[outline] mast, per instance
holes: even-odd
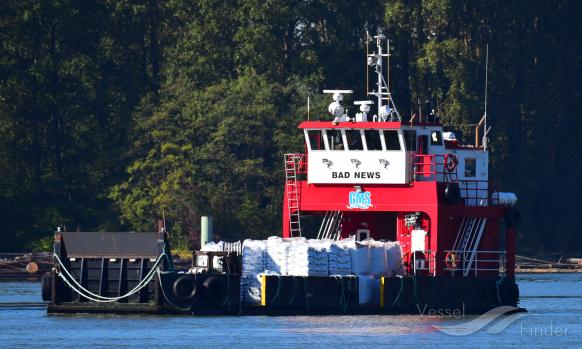
[[[384,56],[382,53],[382,47],[381,40],[386,38],[379,29],[378,34],[375,36],[377,45],[378,58],[379,58],[376,64],[377,82],[377,89],[376,96],[378,100],[377,104],[378,106],[378,113],[380,116],[382,110],[383,102],[383,87],[382,82],[383,78],[382,73],[382,57]]]
[[[375,70],[376,76],[377,76],[376,89],[371,92],[366,92],[370,95],[374,95],[377,99],[378,110],[377,121],[401,121],[401,117],[396,107],[391,95],[389,83],[390,83],[390,74],[389,70],[390,58],[390,40],[383,34],[381,29],[378,29],[378,34],[373,38],[376,39],[376,52],[372,53],[367,53],[367,65]],[[387,72],[386,79],[384,78],[382,70],[383,66],[383,59],[387,59]],[[383,51],[383,40],[386,40],[387,49],[385,54]]]
[[[484,133],[482,141],[483,147],[483,148],[486,152],[488,144],[487,138],[489,130],[488,128],[487,121],[487,109],[488,87],[488,43],[486,46],[486,56],[485,77],[485,83],[484,104]]]

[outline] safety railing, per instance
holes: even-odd
[[[307,159],[307,155],[298,153],[289,153],[284,155],[285,163],[285,167],[286,171],[292,170],[294,166],[296,174],[307,174],[307,168],[308,164]]]
[[[451,157],[451,161],[447,157],[447,155],[427,154],[413,154],[411,161],[411,172],[413,180],[426,181],[433,181],[452,182],[457,180],[457,173],[456,158]]]
[[[445,250],[445,254],[443,270],[451,272],[453,275],[458,274],[467,276],[472,275],[476,276],[480,273],[498,273],[503,274],[506,272],[507,260],[507,251],[475,251]],[[430,250],[416,251],[411,255],[410,262],[410,271],[415,275],[436,275],[436,267],[437,255],[436,251]],[[472,253],[476,253],[470,263]]]
[[[453,274],[460,273],[463,275],[471,274],[477,276],[479,272],[483,273],[484,272],[489,273],[498,272],[503,274],[506,272],[507,258],[507,251],[492,251],[480,250],[474,251],[452,250],[446,250],[444,262],[445,262],[445,271],[449,271]]]
[[[489,184],[487,180],[459,180],[458,182],[461,195],[465,202],[465,205],[470,206],[486,206],[490,204],[495,204],[491,197],[491,193],[489,189]]]
[[[239,241],[233,242],[224,242],[222,246],[222,251],[227,252],[233,252],[239,254],[239,255],[242,254],[242,243],[239,239]]]
[[[427,275],[436,275],[436,251],[428,250],[423,251],[416,251],[411,254],[410,262],[411,264],[410,269],[413,274],[416,275],[422,274]]]

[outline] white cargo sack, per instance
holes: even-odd
[[[224,250],[224,243],[223,241],[219,241],[218,244],[212,241],[207,243],[201,248],[201,251],[210,252],[219,252]]]
[[[328,243],[317,240],[295,240],[290,243],[288,250],[288,275],[299,276],[325,276],[329,275]]]
[[[385,243],[383,242],[371,240],[363,241],[363,244],[368,245],[369,249],[370,257],[370,266],[371,274],[378,276],[386,275],[387,271],[387,265],[386,256]]]
[[[344,244],[332,243],[329,248],[329,275],[339,275],[343,276],[351,274],[351,264],[350,249]]]
[[[247,304],[255,304],[260,302],[261,296],[261,285],[260,274],[264,272],[265,268],[264,261],[265,263],[264,255],[266,247],[266,242],[264,241],[247,239],[243,242],[242,251],[242,258],[241,289],[240,298],[242,303]]]
[[[345,243],[349,247],[350,251],[351,264],[352,270],[352,274],[370,274],[370,257],[369,250],[368,246],[355,241],[348,241],[344,240],[339,243]]]
[[[318,240],[314,239],[312,240],[308,240],[309,250],[308,249],[309,267],[309,276],[329,276],[329,252],[332,242],[333,241],[327,240]]]
[[[264,256],[265,260],[265,272],[270,274],[277,275],[287,275],[288,271],[288,251],[289,243],[278,237],[269,237],[266,243],[266,252]]]
[[[404,275],[405,273],[403,262],[403,255],[401,245],[397,242],[386,242],[385,245],[387,265],[387,276],[400,275]]]

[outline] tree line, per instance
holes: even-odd
[[[263,237],[280,232],[283,185],[283,153],[303,150],[302,137],[295,126],[306,117],[306,98],[311,97],[313,115],[325,117],[326,98],[320,93],[323,88],[354,88],[356,97],[365,97],[365,32],[384,28],[395,48],[391,60],[392,89],[398,108],[405,119],[427,104],[438,112],[445,123],[468,125],[477,123],[484,113],[485,53],[489,45],[488,108],[491,158],[490,175],[503,190],[516,192],[525,218],[520,234],[521,249],[575,251],[582,249],[582,238],[572,223],[582,209],[579,180],[582,170],[577,151],[582,145],[582,122],[577,114],[582,108],[582,40],[581,5],[574,0],[532,1],[381,0],[311,1],[273,0],[180,0],[10,1],[0,2],[0,231],[3,251],[47,248],[56,225],[64,225],[69,230],[152,230],[156,219],[163,216],[179,242],[197,236],[201,214],[215,216],[215,229],[224,238]],[[471,128],[464,127],[463,137],[472,140]]]

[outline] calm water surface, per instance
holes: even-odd
[[[528,309],[530,313],[516,321],[499,334],[485,333],[486,328],[476,333],[465,336],[452,336],[437,331],[432,325],[453,325],[465,323],[474,318],[447,319],[425,316],[344,316],[282,317],[233,317],[147,316],[81,315],[48,315],[44,307],[26,305],[40,301],[40,283],[12,282],[0,283],[0,346],[10,348],[38,347],[52,345],[59,348],[98,347],[145,348],[168,347],[234,348],[245,347],[249,348],[346,347],[387,347],[397,345],[404,349],[428,344],[430,349],[443,347],[470,348],[515,347],[582,348],[582,274],[536,274],[519,276],[521,295],[521,306]]]

